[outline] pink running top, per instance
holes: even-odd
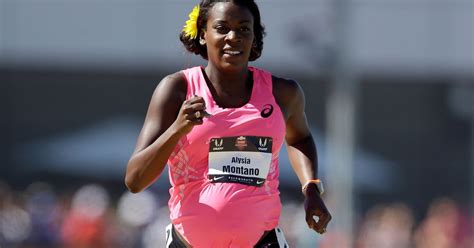
[[[194,248],[253,247],[266,230],[271,230],[278,225],[281,209],[278,186],[278,156],[285,134],[285,123],[283,115],[272,93],[272,77],[270,73],[253,67],[248,67],[253,76],[253,88],[249,102],[240,108],[221,108],[215,102],[204,78],[202,67],[194,67],[183,71],[188,83],[187,99],[195,95],[202,96],[206,104],[206,111],[213,116],[204,119],[203,125],[195,126],[191,132],[179,141],[168,161],[171,186],[169,204],[171,220],[176,229]]]

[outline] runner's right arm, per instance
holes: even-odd
[[[194,125],[198,125],[202,124],[202,119],[195,119],[194,112],[198,110],[204,110],[204,100],[200,97],[194,97],[185,101],[187,89],[187,82],[181,71],[164,78],[158,85],[155,90],[151,99],[144,123],[143,127],[138,138],[135,149],[128,163],[126,172],[125,181],[126,186],[131,192],[136,193],[141,191],[153,183],[159,176],[165,167],[167,161],[174,148],[182,136],[190,132]]]

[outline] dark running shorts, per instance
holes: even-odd
[[[254,248],[289,248],[281,228],[277,227],[269,232],[269,233],[254,246]],[[182,242],[178,236],[174,228],[171,224],[166,227],[166,248],[186,248],[186,245]]]

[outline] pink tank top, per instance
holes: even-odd
[[[253,247],[266,230],[271,230],[278,225],[281,209],[278,186],[278,156],[285,134],[285,123],[283,115],[272,93],[272,77],[270,73],[250,66],[254,81],[250,101],[240,108],[221,108],[215,102],[203,76],[203,68],[195,67],[183,71],[188,83],[187,100],[194,95],[202,96],[206,104],[206,111],[213,116],[204,119],[203,125],[195,126],[191,132],[179,141],[168,161],[171,186],[169,204],[171,220],[176,229],[194,248],[233,247]]]

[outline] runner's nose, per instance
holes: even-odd
[[[234,30],[230,30],[227,34],[226,38],[228,41],[235,42],[239,42],[241,41],[241,37],[239,33],[240,32],[238,32]]]

